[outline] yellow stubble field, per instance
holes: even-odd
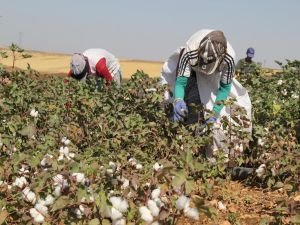
[[[16,60],[15,67],[22,69],[26,69],[28,64],[30,64],[31,68],[37,71],[46,76],[51,75],[66,76],[69,70],[69,66],[71,57],[71,55],[67,54],[50,53],[44,52],[30,51],[26,51],[26,54],[30,54],[32,56],[31,58],[21,59],[20,57]],[[122,59],[120,60],[123,77],[125,79],[129,79],[131,75],[135,73],[138,70],[142,70],[146,73],[153,77],[159,77],[161,70],[163,62],[158,62],[138,60],[130,60]],[[12,67],[12,60],[11,53],[7,50],[9,57],[4,59],[0,59],[0,63],[1,63],[5,66]]]

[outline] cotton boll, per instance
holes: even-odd
[[[81,219],[83,215],[83,212],[78,208],[77,208],[73,210],[74,213],[78,219]]]
[[[139,208],[140,216],[141,214],[141,219],[145,221],[146,222],[151,223],[153,221],[153,217],[150,210],[146,207],[144,206],[143,206]]]
[[[60,174],[55,175],[53,178],[52,178],[54,182],[54,184],[62,184],[64,180],[64,177]]]
[[[51,205],[54,203],[54,197],[52,195],[48,194],[45,200],[45,205],[48,205],[46,206]]]
[[[126,221],[123,217],[122,219],[120,219],[112,221],[112,225],[126,225]]]
[[[221,210],[226,210],[226,205],[225,205],[220,201],[218,201],[217,205],[218,203],[218,209]]]
[[[74,158],[75,157],[75,153],[69,153],[69,156],[70,158]]]
[[[151,194],[151,197],[153,200],[159,198],[160,194],[160,189],[158,188],[156,189],[154,189]]]
[[[156,217],[157,216],[159,215],[160,210],[155,201],[151,200],[148,200],[148,204],[147,204],[149,209],[151,212],[152,216]]]
[[[39,116],[38,115],[38,111],[37,111],[34,109],[33,108],[30,112],[30,116],[35,117]]]
[[[114,170],[112,169],[107,169],[106,172],[109,176],[113,176]]]
[[[25,201],[29,202],[33,204],[36,202],[36,197],[35,193],[31,191],[29,187],[26,187],[22,192],[23,196],[25,200]]]
[[[189,208],[185,211],[185,215],[190,218],[195,220],[199,220],[199,213],[197,209],[195,208]]]
[[[127,189],[125,188],[129,187],[130,182],[129,181],[128,179],[123,179],[123,183],[121,187],[121,189]]]
[[[18,177],[15,179],[15,183],[14,181],[13,186],[16,186],[20,188],[21,189],[23,189],[26,185],[27,187],[28,183],[25,177]]]
[[[127,161],[129,162],[131,166],[136,166],[137,162],[137,160],[136,159],[132,157],[133,158],[131,158]]]
[[[150,224],[152,225],[159,225],[161,224],[157,221],[156,221],[152,223]]]
[[[61,188],[62,190],[61,186],[55,186],[53,194],[57,197],[61,196]]]
[[[153,169],[156,171],[160,170],[160,169],[164,167],[157,162],[153,165]]]
[[[128,208],[128,204],[127,200],[123,199],[120,197],[111,197],[109,200],[113,206],[115,208],[119,211],[123,213],[125,213],[126,212]]]
[[[48,213],[48,209],[47,206],[46,206],[42,204],[38,203],[35,205],[35,209],[36,209],[41,213],[44,215]]]
[[[140,164],[137,164],[136,167],[137,170],[139,170],[143,168],[144,167]]]
[[[111,210],[111,216],[110,216],[112,220],[118,220],[122,218],[123,217],[122,213],[118,210],[116,208],[112,207]]]
[[[62,153],[61,152],[57,160],[60,161],[62,161],[64,158],[64,154]]]
[[[257,177],[261,178],[265,173],[266,171],[266,165],[265,164],[261,164],[258,169],[255,170],[257,171],[255,171],[257,175]]]
[[[72,176],[76,178],[76,182],[82,184],[86,183],[85,182],[85,175],[82,173],[72,173]]]
[[[31,216],[34,220],[34,222],[39,223],[43,223],[45,218],[44,217],[43,215],[34,208],[31,208],[30,211],[29,210]]]
[[[190,200],[191,199],[187,197],[182,195],[183,196],[180,196],[176,202],[176,209],[181,210],[186,209],[184,208],[189,208]]]

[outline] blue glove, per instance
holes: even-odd
[[[186,118],[188,113],[188,109],[186,103],[181,99],[176,99],[174,103],[174,113],[173,118],[174,122],[182,121]]]
[[[216,116],[212,116],[210,117],[206,120],[205,121],[201,126],[197,128],[196,133],[197,136],[201,136],[206,133],[208,129],[207,126],[211,126],[213,123],[217,122],[217,118]]]

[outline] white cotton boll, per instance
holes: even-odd
[[[74,158],[75,157],[75,153],[69,153],[69,156],[70,158]]]
[[[182,195],[183,196],[180,196],[176,202],[176,209],[178,210],[182,210],[186,208],[189,208],[190,200],[191,199],[187,197]]]
[[[148,205],[148,207],[151,212],[152,216],[153,216],[155,217],[159,215],[160,209],[157,205],[155,201],[151,200],[148,200],[147,207]]]
[[[20,188],[21,189],[23,189],[26,185],[27,187],[28,183],[25,177],[18,177],[15,179],[15,183],[14,181],[13,186],[16,186]]]
[[[112,221],[112,225],[126,225],[126,221],[123,217],[122,219],[114,220]]]
[[[299,99],[299,95],[298,95],[295,93],[294,93],[290,96],[294,99]]]
[[[63,146],[63,152],[65,156],[68,156],[69,154],[69,149],[66,145],[64,148]]]
[[[160,194],[160,189],[158,188],[156,189],[154,189],[151,194],[151,197],[153,200],[159,198]]]
[[[221,210],[226,210],[226,205],[225,205],[220,201],[218,201],[217,205],[218,203],[218,209]]]
[[[44,217],[43,215],[34,208],[31,208],[30,211],[29,210],[31,216],[34,220],[34,222],[39,223],[43,223],[45,218]]]
[[[2,144],[4,143],[0,142],[0,148],[4,145]]]
[[[110,161],[109,162],[109,166],[112,168],[116,168],[116,164],[114,162]]]
[[[143,168],[144,167],[140,164],[137,164],[136,167],[137,170],[139,170]]]
[[[118,210],[116,208],[112,207],[111,210],[111,215],[110,216],[112,220],[117,220],[122,218],[123,217],[122,213]]]
[[[60,151],[58,152],[63,154],[64,152],[64,147],[62,145],[59,150]]]
[[[61,139],[61,143],[65,143],[65,142],[67,139],[67,137],[64,137]]]
[[[29,202],[33,204],[36,202],[36,197],[35,193],[31,191],[29,187],[25,187],[27,188],[23,189],[22,193],[25,200],[25,201]]]
[[[61,188],[62,190],[61,186],[57,186],[59,185],[55,186],[53,194],[57,197],[61,196]]]
[[[263,139],[261,138],[259,138],[258,141],[258,145],[260,146],[264,146],[265,143]]]
[[[189,208],[185,211],[185,215],[190,218],[195,220],[199,220],[199,213],[197,209],[195,208]]]
[[[146,222],[151,223],[153,221],[153,217],[150,210],[146,207],[144,206],[143,206],[139,208],[139,212],[141,216],[141,219],[145,221]]]
[[[33,108],[30,112],[30,116],[35,117],[39,116],[38,115],[38,111],[37,111],[34,109]]]
[[[83,212],[78,208],[77,208],[73,210],[74,213],[78,219],[81,219],[83,215]]]
[[[125,213],[128,209],[128,204],[127,200],[123,199],[120,197],[111,197],[109,200],[113,206],[115,208],[119,211],[123,213]]]
[[[283,83],[283,80],[279,79],[281,80],[278,80],[277,84],[280,85],[284,84]]]
[[[260,178],[264,175],[265,175],[266,169],[266,165],[265,164],[261,164],[257,170],[256,168],[256,172],[255,170],[257,177],[261,177]]]
[[[82,184],[86,183],[85,182],[85,175],[82,173],[73,173],[72,176],[76,178],[76,182]]]
[[[35,206],[35,207],[38,211],[44,215],[48,213],[48,209],[47,206],[43,205],[44,204],[37,203]]]
[[[137,160],[133,157],[131,158],[127,161],[131,164],[129,165],[135,166],[137,164]]]
[[[54,184],[62,184],[64,180],[64,177],[60,174],[55,175],[53,178],[52,178],[54,182]]]
[[[109,176],[112,176],[114,172],[114,170],[112,169],[107,169],[106,172]]]
[[[161,224],[157,221],[156,221],[152,223],[150,224],[152,225],[159,225]]]
[[[58,158],[58,159],[56,160],[61,161],[64,159],[64,155],[65,154],[61,153]]]
[[[84,213],[85,209],[83,205],[79,205],[79,207],[80,211]]]
[[[158,164],[157,162],[153,165],[153,169],[156,171],[158,171],[160,168],[159,162]]]
[[[46,206],[51,205],[54,203],[54,197],[52,195],[48,194],[45,200],[45,205],[48,205]]]
[[[158,90],[155,88],[149,88],[144,90],[146,91],[144,92],[156,92]]]
[[[127,189],[125,188],[129,187],[129,186],[130,183],[128,179],[123,179],[122,181],[123,183],[121,187],[121,189]]]

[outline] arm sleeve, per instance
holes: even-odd
[[[108,69],[106,65],[106,60],[107,59],[103,58],[101,59],[100,59],[96,65],[96,74],[101,77],[103,77],[106,81],[107,84],[111,83],[110,82],[113,78]]]
[[[219,115],[221,111],[224,106],[224,104],[221,104],[217,102],[224,101],[227,99],[231,89],[233,76],[234,76],[235,68],[234,59],[228,54],[227,53],[224,59],[224,63],[225,65],[221,75],[220,86],[217,92],[215,103],[213,109],[214,113],[217,115]]]
[[[179,76],[176,78],[174,91],[175,99],[182,99],[183,101],[185,93],[185,89],[187,85],[188,77],[183,76]]]

